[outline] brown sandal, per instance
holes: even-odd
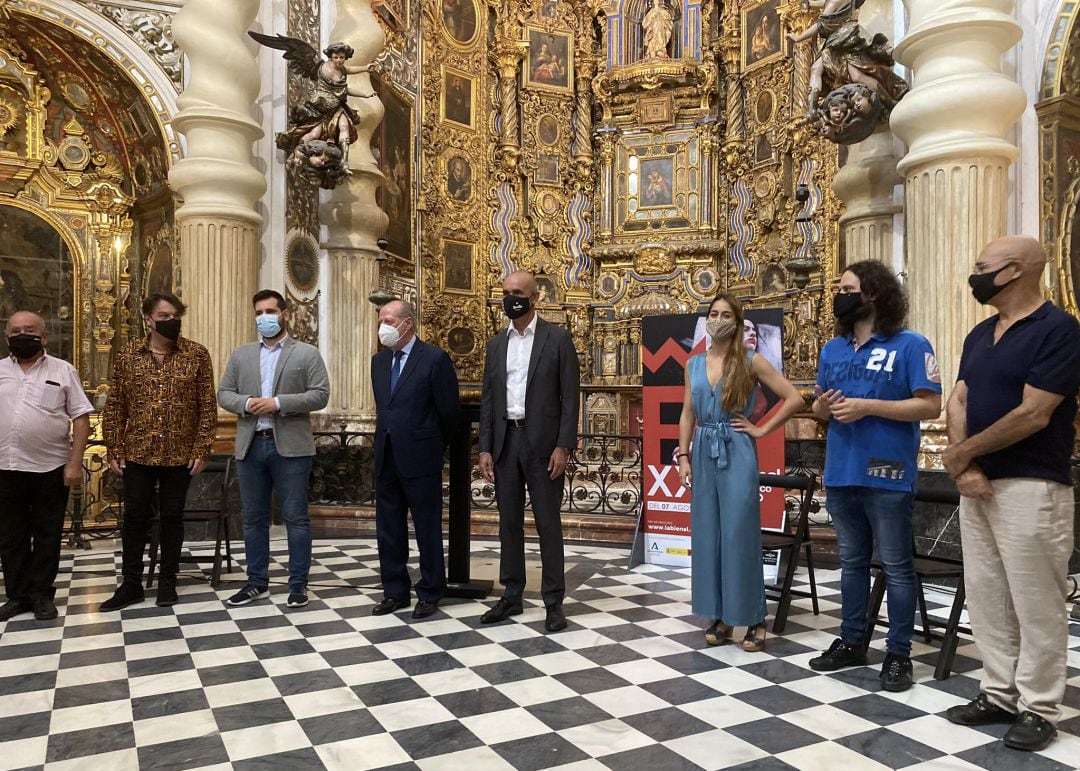
[[[722,645],[730,641],[734,628],[725,624],[720,620],[716,620],[705,632],[705,639],[708,645],[713,646]]]
[[[759,652],[764,649],[767,630],[766,624],[763,622],[748,628],[746,634],[740,644],[743,650],[750,652]]]

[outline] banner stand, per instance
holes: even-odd
[[[644,508],[642,499],[637,508],[637,515],[634,536],[629,555],[627,565],[628,569],[632,569],[645,562],[645,541],[644,520],[643,516]]]

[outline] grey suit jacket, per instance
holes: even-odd
[[[315,448],[309,413],[326,407],[329,395],[329,381],[325,365],[317,348],[286,336],[275,370],[272,395],[279,400],[280,410],[271,416],[276,447],[279,454],[285,457],[299,457],[315,455]],[[258,417],[244,412],[247,399],[261,397],[260,342],[242,345],[233,351],[219,384],[218,403],[224,409],[238,415],[235,455],[238,460],[244,459],[253,438]]]
[[[578,357],[569,333],[564,328],[538,318],[527,376],[525,408],[526,434],[531,450],[546,461],[557,446],[572,450],[577,444],[580,378]],[[487,343],[481,406],[479,452],[490,452],[497,462],[502,452],[506,429],[506,372],[507,332],[504,328]]]

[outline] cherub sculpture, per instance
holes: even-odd
[[[339,146],[331,141],[316,139],[298,143],[286,162],[311,182],[325,189],[334,189],[338,183],[348,172],[344,165],[343,154]]]
[[[889,110],[908,92],[908,84],[893,72],[894,61],[888,39],[878,32],[868,43],[863,37],[858,22],[858,11],[866,0],[807,0],[808,6],[822,9],[817,21],[800,35],[788,34],[788,39],[796,44],[818,37],[823,41],[810,70],[810,88],[806,118],[823,120],[823,134],[831,138],[830,134],[841,134],[835,128],[841,121],[839,115],[843,104],[857,96],[854,89],[831,101],[832,94],[824,100],[818,100],[822,91],[832,92],[848,85],[860,85],[870,92],[869,98],[864,90],[858,90],[862,122],[869,123],[868,116],[876,112],[875,121],[886,118]],[[860,134],[862,130],[844,135],[851,136]],[[861,140],[847,139],[845,144]],[[851,112],[859,112],[850,104]],[[872,124],[866,136],[874,130]],[[827,114],[830,108],[836,115]]]
[[[349,174],[348,161],[349,145],[356,140],[359,117],[348,103],[348,97],[371,98],[375,93],[365,93],[350,89],[347,83],[348,75],[370,71],[370,66],[347,65],[354,53],[353,47],[341,42],[331,44],[322,52],[328,57],[325,61],[312,46],[302,40],[281,35],[271,36],[249,31],[250,36],[263,46],[284,51],[290,72],[309,80],[312,84],[306,100],[294,109],[290,117],[288,130],[277,134],[275,144],[289,154],[289,163],[308,172],[308,167],[325,169],[328,165],[318,166],[311,159],[326,157],[327,146],[334,145],[340,154],[340,160],[330,164],[334,173],[319,172],[314,174],[323,188],[332,189],[341,176]],[[318,140],[326,144],[315,151],[310,144]]]

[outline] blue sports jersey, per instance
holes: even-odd
[[[940,372],[932,347],[922,335],[909,330],[901,330],[890,337],[875,332],[863,346],[857,348],[853,336],[834,338],[825,345],[819,358],[818,385],[823,391],[837,388],[845,397],[887,400],[909,399],[918,391],[941,392]],[[828,426],[824,480],[825,486],[861,486],[913,492],[916,484],[916,461],[920,438],[919,421],[897,421],[869,415],[852,423],[843,424],[831,419]]]

